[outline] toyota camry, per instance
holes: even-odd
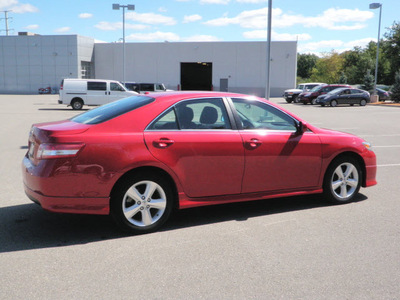
[[[146,233],[158,230],[170,216],[173,210],[208,205],[300,195],[322,193],[327,201],[339,204],[353,201],[361,187],[368,187],[376,184],[376,157],[369,143],[354,135],[315,127],[284,109],[264,99],[248,95],[214,92],[168,92],[134,96],[119,100],[88,111],[67,120],[33,125],[30,132],[28,149],[22,164],[24,186],[27,196],[46,210],[54,212],[111,215],[120,228],[131,233]]]

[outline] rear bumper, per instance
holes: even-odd
[[[70,185],[64,184],[59,181],[52,181],[50,176],[47,175],[51,172],[44,167],[34,166],[27,157],[24,157],[22,164],[22,173],[25,192],[29,199],[38,204],[44,209],[53,212],[67,213],[88,214],[108,215],[110,199],[109,197],[93,197],[93,194],[88,197],[82,196],[85,194],[79,192],[78,186],[76,191],[69,196],[53,196],[55,195],[54,190],[62,191],[60,195],[66,195],[66,190],[71,190]],[[54,193],[52,196],[45,195],[52,192]]]
[[[25,192],[29,199],[38,204],[44,209],[51,212],[68,213],[85,214],[108,215],[109,213],[109,198],[83,198],[61,197],[51,197],[43,195],[30,189],[24,184]]]

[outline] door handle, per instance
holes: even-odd
[[[173,144],[174,144],[174,140],[173,140],[166,138],[160,138],[160,139],[153,141],[153,146],[157,148],[167,148]]]
[[[259,147],[262,143],[263,142],[258,139],[254,138],[251,139],[245,142],[246,147],[250,149],[255,149]]]

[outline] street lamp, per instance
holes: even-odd
[[[372,3],[369,5],[369,9],[375,9],[380,8],[379,18],[378,35],[377,45],[376,60],[375,76],[374,89],[374,95],[377,95],[377,84],[378,66],[379,54],[380,36],[381,17],[382,8],[382,4],[380,3]]]
[[[114,10],[119,10],[122,6],[123,10],[123,63],[122,61],[123,67],[123,84],[125,84],[125,8],[127,8],[129,10],[135,10],[135,5],[133,5],[127,4],[129,5],[112,4],[113,11]]]
[[[272,16],[272,0],[268,0],[268,17],[267,46],[267,55],[266,74],[266,83],[265,98],[268,99],[270,98],[270,75],[271,49],[271,36]]]

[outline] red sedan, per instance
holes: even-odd
[[[263,99],[241,94],[211,92],[168,92],[136,96],[116,101],[88,111],[69,120],[32,125],[29,139],[29,149],[23,160],[23,176],[25,191],[29,198],[47,210],[55,212],[111,215],[121,228],[132,233],[144,233],[156,230],[168,219],[172,210],[199,206],[306,194],[323,193],[327,200],[336,203],[346,203],[353,200],[361,186],[368,187],[376,184],[376,157],[369,144],[360,138],[349,134],[314,127],[287,111]]]

